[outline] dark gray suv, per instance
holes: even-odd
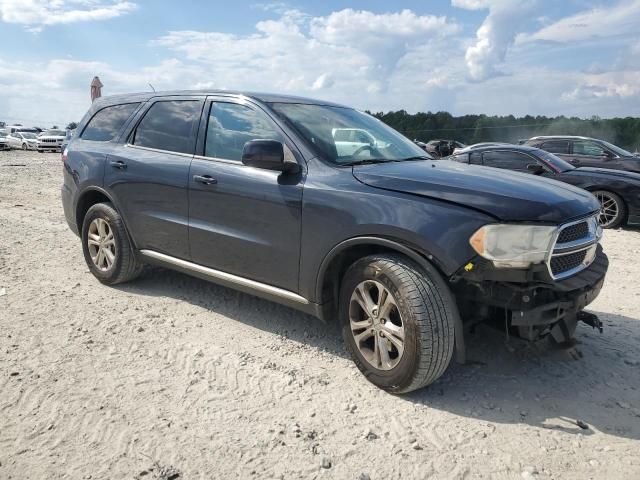
[[[507,332],[533,341],[549,335],[561,342],[570,341],[579,319],[599,328],[598,318],[581,310],[599,294],[609,262],[598,243],[601,235],[596,219],[600,205],[590,193],[552,180],[428,159],[418,146],[368,114],[326,102],[285,96],[211,91],[137,94],[102,98],[93,104],[65,151],[62,201],[69,227],[80,236],[88,268],[101,282],[111,285],[136,278],[145,262],[168,267],[288,305],[326,320],[337,320],[356,364],[371,382],[393,393],[408,392],[433,382],[445,371],[455,351],[458,361],[464,361],[464,327],[479,321],[496,320]]]
[[[525,145],[532,146],[552,153],[578,167],[596,167],[629,171],[640,173],[640,157],[606,141],[587,137],[573,136],[538,136],[525,141]]]

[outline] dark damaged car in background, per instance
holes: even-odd
[[[604,228],[617,228],[625,225],[636,226],[640,225],[640,174],[619,170],[590,167],[576,167],[547,151],[524,145],[498,144],[473,145],[456,153],[449,159],[460,162],[511,170],[555,179],[584,189],[592,193],[602,205],[598,223]]]
[[[87,267],[96,278],[109,286],[135,279],[145,262],[171,268],[293,307],[327,321],[338,321],[355,363],[370,382],[390,392],[403,393],[428,385],[443,374],[454,355],[464,362],[465,325],[496,318],[508,332],[532,341],[549,336],[559,342],[570,342],[579,320],[599,328],[599,319],[583,310],[600,292],[609,263],[599,244],[602,232],[597,222],[600,206],[594,196],[584,190],[548,179],[497,170],[488,175],[485,167],[432,160],[413,142],[368,114],[329,102],[287,96],[220,91],[134,94],[102,98],[93,104],[63,154],[62,204],[69,227],[80,236]]]

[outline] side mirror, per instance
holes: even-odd
[[[604,150],[602,155],[605,159],[609,159],[614,158],[614,156],[612,152]]]
[[[285,162],[284,147],[281,142],[273,140],[252,140],[244,144],[242,155],[242,163],[245,165],[264,169],[280,171],[287,173],[295,173],[299,171],[299,165],[295,162]]]
[[[537,175],[544,173],[544,169],[541,165],[537,164],[528,164],[527,166],[527,170],[529,170],[532,174]]]

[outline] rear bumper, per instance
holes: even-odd
[[[577,314],[594,300],[601,291],[608,266],[608,259],[599,245],[595,260],[588,268],[573,276],[561,281],[547,283],[541,282],[513,283],[508,280],[500,281],[493,279],[489,281],[461,282],[453,287],[465,320],[477,321],[491,319],[499,319],[504,326],[505,318],[509,325],[523,337],[533,340],[550,332],[555,325],[564,320],[574,324]]]

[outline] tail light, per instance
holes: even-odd
[[[66,164],[66,163],[68,156],[68,148],[64,148],[64,150],[62,150],[61,157],[62,162]]]

